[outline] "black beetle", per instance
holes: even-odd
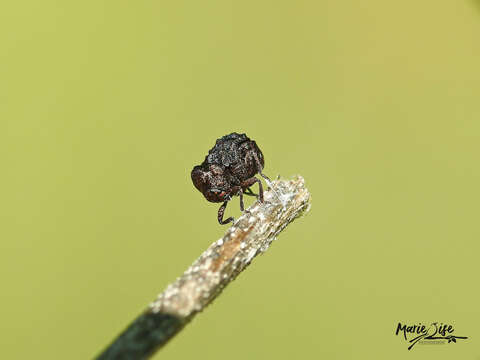
[[[194,167],[191,173],[192,181],[194,185],[205,197],[209,202],[224,202],[218,211],[218,220],[220,224],[225,224],[234,221],[233,217],[223,220],[224,212],[228,202],[235,195],[240,196],[240,210],[244,211],[243,194],[256,196],[249,187],[256,183],[259,183],[259,199],[263,203],[263,189],[261,181],[254,175],[259,174],[264,178],[269,181],[268,177],[262,173],[264,165],[264,157],[256,142],[250,139],[244,134],[239,134],[235,132],[217,139],[215,145],[209,152],[202,164]]]

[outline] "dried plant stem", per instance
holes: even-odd
[[[132,322],[127,329],[96,359],[143,359],[149,357],[179,331],[197,313],[216,298],[223,288],[251,263],[253,258],[266,251],[279,233],[290,223],[310,208],[310,195],[301,176],[289,180],[277,180],[271,183],[272,188],[265,192],[265,203],[255,202],[227,231],[223,238],[215,242],[188,268],[184,274],[162,292],[139,317]]]

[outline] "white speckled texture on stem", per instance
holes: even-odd
[[[185,319],[189,319],[211,302],[229,282],[245,269],[256,256],[266,251],[277,236],[287,225],[310,209],[310,195],[301,176],[298,176],[291,180],[279,180],[273,181],[269,190],[264,193],[264,204],[257,201],[227,230],[224,237],[213,243],[187,270],[181,277],[167,287],[149,307],[149,311],[156,313],[160,312],[177,316]]]

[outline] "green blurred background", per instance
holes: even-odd
[[[216,223],[217,204],[208,203],[190,182],[190,168],[202,161],[215,139],[232,131],[245,132],[258,142],[266,158],[265,173],[272,177],[303,174],[313,198],[311,213],[288,228],[275,245],[154,358],[263,359],[480,359],[479,255],[480,15],[480,3],[472,1],[172,1],[43,1],[4,2],[0,7],[0,189],[1,357],[5,359],[86,359],[94,356],[205,249],[227,229]],[[394,333],[398,322],[412,323],[438,321],[455,325],[455,335],[470,337],[453,345],[417,346],[409,353],[406,342]],[[239,216],[238,200],[228,207],[226,215]]]

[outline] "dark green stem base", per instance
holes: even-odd
[[[127,360],[146,359],[162,346],[184,326],[185,322],[175,316],[168,314],[146,312],[141,315],[130,324],[127,329],[116,338],[113,343],[108,346],[107,349],[96,358],[98,360]]]

